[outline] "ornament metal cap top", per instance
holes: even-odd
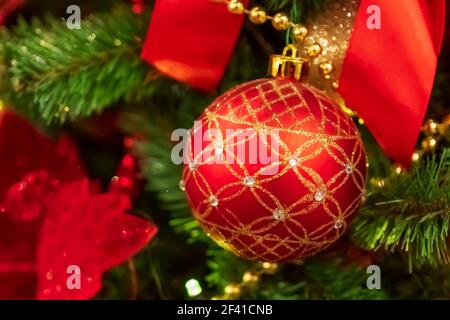
[[[281,77],[285,78],[292,77],[298,80],[303,80],[307,77],[309,68],[308,64],[308,60],[299,57],[298,51],[294,44],[289,44],[283,49],[283,53],[280,55],[271,55],[269,64],[269,68],[268,72],[270,76],[275,77]]]

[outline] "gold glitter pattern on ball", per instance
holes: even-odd
[[[279,131],[279,151],[279,161],[262,166],[252,172],[234,153],[234,146],[243,141],[235,140],[236,136],[224,138],[224,154],[233,156],[234,164],[229,164],[224,156],[224,164],[209,164],[214,160],[214,143],[207,144],[197,155],[190,150],[190,156],[197,165],[197,170],[193,171],[186,164],[183,170],[182,179],[185,183],[185,192],[193,210],[194,215],[206,233],[220,245],[238,255],[249,259],[275,262],[295,259],[315,254],[336,241],[346,231],[348,219],[358,209],[365,186],[365,155],[360,137],[351,119],[314,88],[306,84],[299,84],[293,81],[261,79],[234,88],[211,104],[200,119],[204,129],[218,128],[223,134],[228,127],[251,128],[266,132]],[[270,186],[290,174],[304,193],[301,197],[289,202],[280,198]],[[246,221],[231,208],[241,207],[244,195],[260,208],[253,221]],[[331,163],[326,163],[339,169],[331,177],[325,178],[308,163],[325,154]],[[301,222],[302,217],[319,209],[324,211],[326,222],[314,228],[304,226]],[[335,196],[343,186],[349,184],[354,191],[346,206],[342,208]],[[288,135],[300,141],[294,149],[284,138]],[[312,95],[317,110],[311,110],[311,104],[306,102],[304,94]],[[278,173],[264,176],[265,171],[279,165]],[[219,166],[213,177],[208,177],[210,166]],[[225,174],[228,180],[222,184],[218,183]],[[191,138],[200,129],[193,127]],[[278,232],[281,228],[285,237],[280,237]],[[347,151],[342,148],[341,143],[348,145]],[[235,99],[240,99],[240,104],[236,107]],[[312,123],[319,124],[312,127],[307,125]],[[347,172],[350,165],[353,172]],[[277,189],[277,192],[291,192]]]

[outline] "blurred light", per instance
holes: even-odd
[[[189,297],[193,297],[197,296],[202,293],[202,289],[199,282],[195,279],[190,279],[185,283],[185,287],[187,291],[187,293]]]

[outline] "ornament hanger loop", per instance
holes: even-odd
[[[283,53],[280,55],[273,55],[270,57],[269,68],[269,75],[273,77],[280,77],[285,78],[292,77],[298,80],[302,80],[307,77],[308,71],[308,60],[301,58],[295,45],[289,44],[283,49]]]
[[[293,58],[297,58],[298,56],[298,51],[295,45],[291,44],[289,44],[284,47],[282,55],[288,57],[289,55],[289,51],[291,52],[290,57]]]

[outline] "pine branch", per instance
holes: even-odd
[[[243,275],[247,270],[250,270],[256,266],[256,262],[248,261],[240,258],[218,246],[212,246],[207,253],[208,258],[207,265],[210,271],[206,278],[206,280],[211,287],[215,287],[217,292],[223,292],[225,286],[231,283],[240,283]]]
[[[312,259],[306,263],[304,267],[305,277],[308,281],[310,289],[305,290],[308,298],[317,299],[369,299],[387,299],[387,294],[383,289],[379,290],[372,290],[368,289],[366,283],[368,276],[364,267],[352,264],[347,264],[338,257],[334,259],[320,258]]]
[[[404,257],[397,255],[389,255],[382,258],[382,261],[377,262],[380,266],[381,270],[382,288],[390,293],[390,296],[399,299],[450,299],[450,266],[443,265],[438,268],[430,265],[425,265],[411,273],[407,272],[404,267]]]
[[[384,249],[390,252],[400,252],[408,255],[410,271],[416,265],[429,264],[433,265],[450,263],[450,255],[447,247],[450,225],[450,149],[445,149],[439,160],[434,156],[413,169],[411,173],[404,175],[400,175],[389,182],[387,186],[380,190],[372,193],[351,227],[351,236],[356,243],[369,250],[375,250]]]
[[[282,267],[275,275],[263,275],[257,286],[248,288],[240,298],[293,300],[304,299],[385,299],[388,293],[383,290],[369,290],[366,286],[367,274],[364,267],[353,264],[347,264],[338,256],[340,255],[309,258],[301,265],[288,264]],[[250,262],[239,258],[220,248],[215,248],[208,251],[208,266],[211,271],[206,278],[209,285],[216,288],[217,292],[223,292],[225,286],[231,283],[240,283],[244,272],[256,268],[256,262]]]
[[[150,67],[140,59],[140,50],[150,14],[134,15],[128,7],[116,7],[112,12],[93,15],[81,21],[81,29],[69,30],[64,22],[55,17],[47,17],[44,22],[35,18],[30,24],[20,19],[18,25],[10,30],[2,29],[1,53],[3,68],[0,86],[0,93],[8,98],[10,103],[33,117],[40,118],[48,123],[87,116],[99,111],[123,98],[127,100],[142,98],[150,93],[148,82],[154,74]]]

